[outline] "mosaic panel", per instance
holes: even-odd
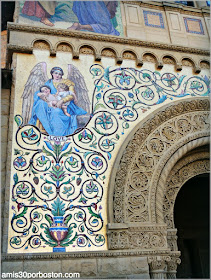
[[[72,64],[60,67],[48,67],[47,62],[38,62],[30,69],[26,83],[17,87],[15,104],[20,104],[15,109],[10,204],[10,215],[8,247],[8,253],[65,252],[91,250],[106,250],[106,226],[107,218],[106,205],[107,189],[113,164],[119,148],[133,127],[143,118],[145,113],[157,108],[160,104],[190,96],[207,96],[210,92],[210,79],[206,76],[189,76],[170,73],[125,67],[104,67],[99,64],[87,65],[86,75],[83,69]],[[23,84],[22,66],[17,69],[22,79],[18,82]],[[49,80],[47,69],[50,69],[51,77]],[[61,92],[67,92],[59,99]]]
[[[112,35],[119,36],[119,35],[123,36],[123,30],[122,26],[121,17],[120,5],[118,1],[47,1],[20,1],[19,23],[34,25],[42,27],[55,28],[59,28],[73,30],[79,30]]]
[[[144,17],[144,21],[146,26],[154,27],[159,28],[165,29],[164,28],[164,23],[162,13],[157,12],[145,11],[145,10],[143,11]]]
[[[188,18],[184,18],[184,19],[186,30],[188,33],[201,34],[205,35],[204,34],[204,32],[201,20],[200,19]]]

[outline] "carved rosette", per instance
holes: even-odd
[[[129,234],[127,230],[122,230],[118,231],[109,231],[107,237],[108,235],[108,245],[109,249],[128,249],[129,247]]]

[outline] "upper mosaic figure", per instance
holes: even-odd
[[[22,23],[32,25],[36,25],[40,27],[52,27],[73,30],[77,30],[93,32],[98,33],[118,36],[123,34],[121,23],[121,19],[120,6],[118,1],[58,1],[20,1],[20,12],[19,23]]]

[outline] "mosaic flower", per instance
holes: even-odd
[[[68,161],[69,165],[72,165],[70,166],[74,168],[78,167],[78,160],[72,156],[69,158],[68,157],[67,163]]]
[[[190,89],[195,90],[193,89],[198,90],[203,89],[202,83],[198,81],[192,81],[190,87]]]
[[[96,157],[92,159],[91,163],[94,167],[98,167],[98,168],[102,166],[103,164],[102,160],[98,157]]]
[[[134,114],[131,110],[127,109],[126,109],[123,114],[124,117],[134,117]]]
[[[56,165],[52,167],[52,171],[50,171],[50,177],[55,181],[62,181],[65,177],[65,171],[63,171],[63,167],[62,167],[58,164],[56,164]]]
[[[34,140],[38,139],[38,135],[34,132],[33,128],[29,128],[31,129],[26,130],[21,133],[21,135],[23,138],[27,138],[29,140]]]
[[[115,110],[119,105],[123,105],[123,98],[121,96],[117,95],[114,95],[112,94],[108,97],[109,99],[108,103],[111,103],[113,106]]]
[[[121,74],[118,74],[114,76],[120,78],[120,81],[119,81],[122,86],[125,82],[128,86],[130,84],[130,80],[132,77],[126,74],[125,71],[122,71]]]
[[[37,159],[37,163],[41,166],[43,166],[50,160],[47,158],[43,155]]]
[[[16,194],[21,195],[19,194],[23,195],[27,195],[29,192],[29,188],[24,182],[22,183],[17,187]]]
[[[87,140],[92,140],[93,137],[92,136],[90,133],[89,134],[85,128],[82,132],[82,134],[81,132],[78,136],[79,141],[84,140],[82,139]]]
[[[25,166],[27,165],[25,164],[27,164],[25,159],[21,156],[18,157],[14,160],[13,165],[17,167],[17,168],[21,168]]]
[[[163,78],[163,80],[167,82],[168,86],[170,87],[176,84],[174,80],[175,80],[176,77],[174,75],[166,74],[165,75]]]
[[[102,115],[97,118],[97,122],[96,123],[100,125],[100,126],[106,130],[110,128],[110,125],[113,125],[113,121],[112,121],[110,113],[109,115],[108,115],[104,113],[102,113]]]
[[[89,194],[94,192],[98,192],[98,188],[96,184],[95,185],[93,181],[91,181],[87,184],[86,185],[86,190],[88,194],[89,192]]]

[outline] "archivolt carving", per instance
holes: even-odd
[[[174,206],[177,195],[181,188],[184,184],[187,181],[191,178],[197,175],[210,172],[209,171],[209,152],[205,152],[201,153],[201,152],[195,155],[191,155],[186,158],[182,161],[181,161],[174,167],[169,175],[169,178],[166,183],[166,188],[164,196],[163,207],[164,216],[164,220],[167,225],[168,228],[174,228]]]
[[[209,99],[197,99],[189,101],[180,102],[175,105],[170,106],[160,111],[152,118],[147,120],[139,129],[135,134],[133,139],[129,143],[123,156],[120,163],[115,182],[114,197],[114,218],[115,222],[156,222],[155,205],[156,199],[160,199],[160,195],[156,197],[157,186],[160,174],[168,159],[181,147],[187,143],[199,138],[206,136],[209,132],[209,120],[208,122],[209,113]],[[158,209],[160,206],[162,212],[162,205],[158,205]]]

